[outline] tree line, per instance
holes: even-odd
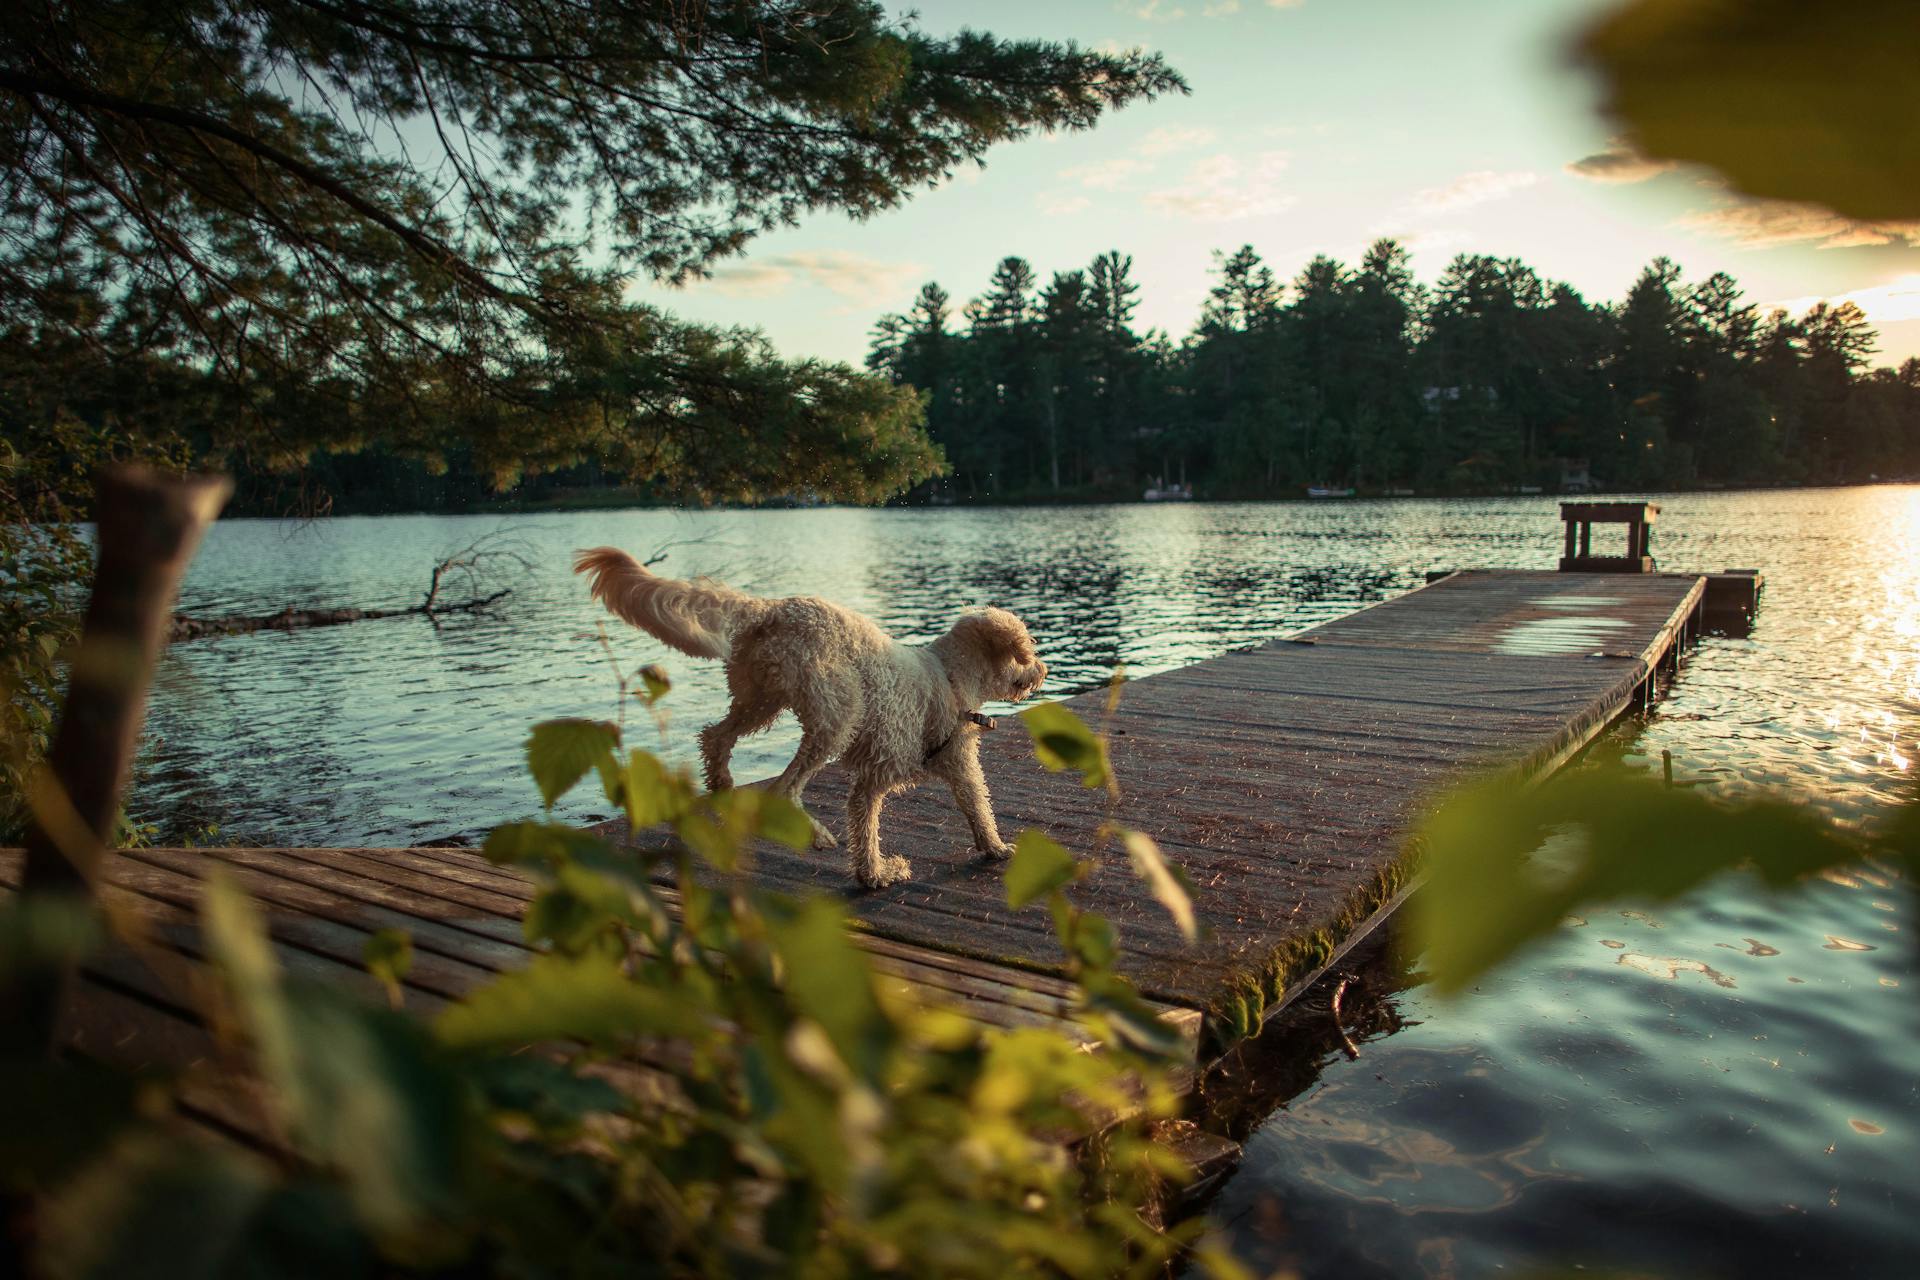
[[[1857,305],[1819,303],[1799,317],[1750,305],[1726,272],[1688,283],[1672,260],[1655,258],[1619,303],[1594,303],[1516,259],[1463,253],[1429,286],[1415,281],[1404,245],[1381,238],[1354,268],[1322,254],[1287,283],[1249,246],[1215,256],[1212,287],[1194,330],[1182,341],[1135,326],[1139,295],[1130,257],[1111,251],[1043,283],[1022,257],[1001,260],[982,295],[959,307],[938,283],[925,284],[907,311],[882,317],[873,330],[867,365],[922,393],[929,433],[945,452],[949,472],[917,491],[936,500],[995,500],[1067,495],[1137,497],[1143,485],[1189,482],[1209,497],[1297,496],[1304,485],[1429,493],[1591,485],[1608,488],[1844,482],[1920,474],[1920,358],[1893,368],[1868,368],[1877,337]]]

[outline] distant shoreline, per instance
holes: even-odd
[[[947,503],[895,500],[868,509],[937,511],[993,508],[1105,506],[1167,506],[1239,504],[1307,504],[1337,506],[1346,503],[1449,500],[1480,498],[1542,498],[1568,501],[1617,499],[1628,497],[1829,489],[1920,484],[1920,476],[1820,483],[1666,487],[1604,488],[1581,492],[1522,493],[1514,490],[1465,490],[1400,493],[1359,491],[1348,497],[1309,497],[1304,491],[1297,495],[1200,495],[1188,500],[1153,500],[1102,493],[1029,494],[1006,497],[958,499]],[[419,515],[547,515],[581,511],[660,510],[729,510],[746,511],[848,508],[857,504],[795,501],[699,506],[659,501],[627,491],[612,489],[563,494],[537,499],[506,498],[454,507],[401,507],[382,510],[336,509],[323,516],[252,511],[236,512],[222,519],[268,519]]]

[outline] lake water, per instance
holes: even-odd
[[[1442,1003],[1417,986],[1381,996],[1356,1060],[1329,1053],[1248,1140],[1245,1164],[1212,1204],[1213,1219],[1257,1270],[1292,1267],[1311,1277],[1521,1274],[1564,1263],[1666,1275],[1910,1275],[1920,1251],[1920,979],[1907,886],[1871,870],[1777,899],[1730,881],[1661,911],[1603,910],[1569,926],[1462,1000]],[[1116,662],[1139,674],[1182,665],[1314,623],[1421,584],[1428,570],[1480,566],[1552,567],[1560,542],[1552,498],[921,511],[618,512],[511,518],[416,516],[219,524],[192,569],[182,603],[188,613],[266,613],[290,605],[398,605],[419,599],[432,562],[504,524],[531,564],[496,614],[195,641],[172,649],[156,681],[139,804],[220,818],[224,837],[278,843],[402,844],[479,830],[537,808],[519,753],[529,724],[556,715],[613,716],[618,698],[598,613],[566,569],[571,549],[610,542],[643,553],[671,544],[662,573],[711,572],[757,594],[821,593],[872,615],[899,637],[931,638],[966,604],[999,603],[1026,617],[1062,695],[1101,681]],[[1654,551],[1671,568],[1761,567],[1768,576],[1762,612],[1750,638],[1704,640],[1669,699],[1602,747],[1716,788],[1786,787],[1849,822],[1910,794],[1920,753],[1920,487],[1885,488],[1666,497]],[[668,754],[691,759],[692,734],[724,701],[717,667],[667,654],[676,683]],[[740,777],[775,772],[798,740],[790,718],[736,754]],[[637,632],[609,629],[613,658],[627,669],[663,655]]]

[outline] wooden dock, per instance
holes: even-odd
[[[1530,777],[1551,771],[1649,694],[1653,677],[1693,633],[1704,580],[1692,575],[1467,571],[1289,638],[1127,683],[1112,725],[1112,758],[1124,795],[1115,819],[1152,836],[1193,881],[1195,908],[1209,936],[1192,947],[1138,885],[1121,850],[1109,850],[1078,889],[1079,901],[1119,926],[1122,970],[1152,999],[1208,1017],[1215,1044],[1245,1030],[1390,904],[1408,877],[1403,838],[1416,811],[1437,787],[1482,766],[1505,764]],[[1017,913],[1007,908],[998,866],[974,860],[968,830],[937,783],[891,799],[882,817],[882,847],[911,856],[914,879],[881,891],[858,892],[841,853],[802,853],[763,844],[754,875],[770,889],[845,894],[874,936],[1009,971],[1045,971],[1059,954],[1048,914],[1037,906]],[[1042,771],[1025,732],[1010,724],[984,736],[981,753],[1003,833],[1037,827],[1076,852],[1091,849],[1106,808],[1072,776]],[[845,774],[829,768],[808,788],[807,807],[834,826],[845,807]],[[1103,689],[1067,701],[1091,725],[1101,721]],[[625,838],[623,822],[602,829]]]
[[[1206,938],[1190,947],[1137,885],[1118,850],[1105,854],[1079,889],[1083,903],[1118,924],[1125,971],[1199,1051],[1249,1029],[1391,909],[1409,874],[1403,835],[1422,802],[1441,784],[1494,763],[1534,777],[1555,768],[1619,715],[1641,704],[1696,627],[1704,579],[1680,575],[1595,575],[1468,571],[1287,639],[1128,683],[1112,728],[1113,759],[1125,794],[1116,818],[1151,834],[1192,879]],[[362,946],[375,930],[401,927],[414,936],[416,960],[406,980],[408,1007],[427,1013],[529,956],[519,921],[534,886],[467,849],[153,849],[116,852],[106,868],[115,898],[153,919],[166,974],[121,953],[91,963],[76,986],[61,1035],[74,1050],[133,1065],[205,1061],[212,1043],[197,1023],[184,974],[200,961],[193,915],[207,869],[224,866],[264,905],[283,963],[294,973],[378,992],[361,967]],[[769,889],[849,894],[877,967],[993,1025],[1052,1025],[1077,1035],[1064,983],[1047,972],[1057,952],[1045,911],[1007,909],[998,866],[978,863],[943,788],[925,787],[888,804],[882,842],[913,859],[912,882],[856,895],[842,854],[762,848],[753,875]],[[1090,849],[1104,798],[1037,766],[1025,733],[1011,724],[986,737],[983,755],[1003,831],[1042,828],[1071,849]],[[831,769],[808,792],[809,807],[837,826],[845,778]],[[20,887],[20,853],[0,851],[0,895]],[[1097,724],[1104,690],[1068,702]]]

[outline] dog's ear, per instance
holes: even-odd
[[[1014,661],[1025,663],[1033,660],[1033,645],[1025,627],[1015,615],[1003,609],[989,607],[964,614],[953,626],[952,633],[993,662]]]

